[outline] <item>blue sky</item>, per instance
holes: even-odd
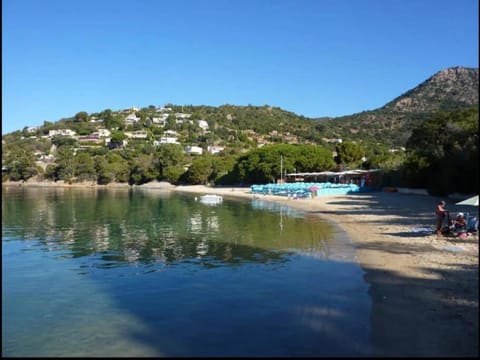
[[[218,106],[225,104],[242,105],[272,105],[307,117],[340,116],[377,108],[419,84],[439,71],[452,66],[478,67],[478,0],[89,0],[2,0],[2,134],[71,116],[80,111],[98,112],[108,108],[116,110],[134,106],[163,105],[167,103]]]

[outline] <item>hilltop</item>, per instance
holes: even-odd
[[[479,68],[452,67],[438,72],[415,87],[389,102],[380,108],[373,110],[336,118],[318,121],[319,125],[328,137],[358,140],[380,141],[391,146],[404,146],[411,133],[412,129],[437,112],[445,112],[479,105]]]
[[[445,111],[450,111],[459,108],[472,106],[479,104],[479,72],[478,68],[472,68],[454,67],[440,71],[413,89],[412,89],[385,105],[382,109],[396,111],[400,113],[411,113]]]

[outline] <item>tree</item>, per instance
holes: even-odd
[[[123,115],[119,114],[115,114],[113,115],[106,115],[104,118],[104,122],[105,128],[110,129],[117,129],[121,130],[124,128],[125,124],[125,119]],[[106,111],[109,109],[105,110]]]
[[[8,178],[13,181],[26,180],[38,174],[38,168],[35,163],[34,147],[31,141],[24,140],[18,140],[15,142],[2,145],[2,165],[8,169]]]
[[[89,121],[89,116],[87,112],[83,111],[76,113],[74,117],[74,121],[79,122],[85,122]]]
[[[78,179],[79,181],[86,180],[96,180],[96,175],[95,166],[93,158],[87,153],[79,153],[74,159],[74,174]]]
[[[298,172],[313,172],[333,169],[335,165],[331,151],[321,146],[309,145],[304,145],[295,147],[295,151],[292,155],[294,160],[293,163],[293,169],[289,165],[290,170],[295,170]],[[289,161],[288,157],[286,161]]]
[[[207,184],[211,178],[212,174],[214,170],[213,164],[212,157],[207,155],[208,156],[200,156],[196,158],[192,163],[185,175],[186,181],[192,184]]]
[[[161,180],[164,180],[172,184],[176,184],[178,183],[185,172],[185,168],[178,166],[174,166],[176,167],[169,167],[163,170],[163,174],[162,175]]]
[[[248,153],[239,157],[232,171],[233,175],[228,178],[235,178],[239,181],[249,183],[264,183],[273,182],[277,179],[281,178],[286,172],[299,171],[319,171],[331,169],[334,165],[332,155],[330,151],[320,146],[304,145],[277,144],[266,146],[249,151]]]
[[[362,160],[365,155],[365,150],[361,144],[356,143],[348,141],[344,141],[344,142],[337,144],[336,148],[338,157],[341,164],[347,165],[347,166],[355,168],[360,167]]]
[[[58,170],[56,165],[50,164],[46,167],[44,175],[45,179],[48,179],[56,181],[59,180]]]
[[[145,111],[141,110],[139,111],[137,111],[135,115],[140,118],[139,123],[142,125],[144,125],[147,118],[147,115]]]
[[[176,120],[174,115],[169,115],[166,121],[166,123],[164,129],[167,130],[176,130]]]
[[[153,155],[147,155],[141,154],[135,158],[131,165],[132,169],[130,175],[131,184],[132,183],[139,185],[145,183],[155,180],[159,174],[158,169],[155,165],[153,159]]]
[[[74,151],[72,147],[68,146],[61,146],[57,151],[57,161],[56,159],[57,167],[57,171],[59,179],[67,182],[71,182],[75,175],[75,170]]]
[[[130,168],[128,162],[123,157],[116,153],[110,152],[105,156],[101,156],[97,157],[95,163],[95,167],[97,175],[97,182],[100,184],[106,184],[114,181],[124,183],[128,182],[130,178]]]
[[[438,112],[415,128],[407,142],[407,160],[403,169],[404,175],[414,184],[421,187],[426,187],[432,195],[446,195],[453,192],[470,193],[478,191],[479,172],[477,167],[470,164],[478,164],[478,109],[475,107],[467,109],[461,109],[450,112]],[[468,177],[463,173],[468,167]]]
[[[159,175],[159,180],[164,180],[167,176],[166,169],[173,168],[177,168],[182,171],[175,171],[175,173],[184,173],[183,166],[185,163],[186,159],[185,155],[181,146],[177,144],[161,144],[156,150],[155,155],[155,163],[158,169]],[[170,176],[172,173],[170,171]]]
[[[57,135],[52,138],[52,143],[56,145],[57,147],[68,146],[72,147],[73,146],[77,143],[77,140],[74,138],[69,136]]]
[[[113,118],[112,117],[112,110],[108,108],[104,110],[100,113],[99,117],[100,116],[105,122],[105,120]]]
[[[119,131],[114,131],[111,133],[111,137],[109,145],[110,148],[113,149],[121,147],[123,147],[124,143],[124,141],[127,137],[123,132]]]

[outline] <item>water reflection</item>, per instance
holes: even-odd
[[[363,356],[369,354],[368,295],[358,265],[352,262],[319,260],[330,259],[330,249],[335,249],[338,238],[333,239],[333,228],[316,217],[302,217],[302,213],[268,203],[232,202],[225,200],[221,206],[206,206],[195,201],[193,196],[130,190],[25,189],[12,190],[2,196],[2,241],[5,291],[3,295],[2,316],[4,352],[5,356],[161,356],[198,357],[277,356],[281,357],[324,356]]]
[[[20,188],[3,190],[2,202],[4,238],[10,237],[25,240],[37,240],[44,251],[61,251],[61,257],[83,258],[90,257],[94,267],[121,266],[138,262],[146,264],[172,264],[189,258],[193,263],[206,267],[215,267],[224,264],[266,263],[287,261],[285,255],[294,252],[301,252],[320,257],[328,257],[328,243],[332,236],[332,227],[318,219],[305,220],[301,212],[281,205],[258,200],[242,204],[225,201],[222,206],[208,207],[194,201],[194,197],[174,195],[169,192],[126,189],[111,190],[93,188],[83,189]]]

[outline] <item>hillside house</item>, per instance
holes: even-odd
[[[98,134],[99,137],[109,137],[111,134],[110,130],[102,128],[97,129],[97,132],[93,133],[94,134]]]
[[[48,137],[50,138],[54,136],[65,136],[72,137],[76,136],[76,132],[70,129],[58,129],[56,130],[49,130],[49,132]]]
[[[166,119],[159,118],[157,117],[153,117],[152,119],[152,123],[156,125],[161,127],[165,127],[166,123],[167,123]]]
[[[209,128],[208,122],[202,119],[203,120],[197,120],[197,123],[200,128],[205,131],[206,130],[210,129]]]
[[[157,107],[156,110],[157,113],[166,113],[171,111],[173,109],[166,107]]]
[[[201,147],[195,146],[186,146],[185,149],[185,153],[188,155],[201,155],[203,154],[203,150]]]
[[[80,136],[78,139],[79,143],[86,143],[103,144],[104,142],[104,138],[102,138],[97,134],[92,134],[90,135],[84,136]]]
[[[161,116],[153,117],[151,119],[154,124],[159,125],[163,127],[166,125],[166,122],[168,118],[168,114],[162,114]]]
[[[214,154],[216,154],[225,150],[225,148],[220,146],[208,146],[207,149],[208,152],[213,155]]]
[[[175,144],[180,145],[177,138],[175,137],[162,137],[158,140],[154,140],[153,144],[155,145],[153,146],[158,146],[162,144]]]
[[[125,124],[128,125],[132,125],[140,120],[141,119],[134,114],[136,113],[130,113],[125,119]]]
[[[164,136],[169,137],[178,137],[178,133],[176,131],[172,130],[167,130],[164,132]]]
[[[191,117],[191,114],[183,113],[176,113],[175,115],[176,119],[187,119]]]
[[[146,139],[148,135],[147,131],[143,130],[137,130],[139,131],[124,132],[125,134],[128,138],[139,139]]]
[[[28,127],[26,128],[26,132],[30,133],[34,133],[40,128],[37,126],[31,126],[33,127]]]

